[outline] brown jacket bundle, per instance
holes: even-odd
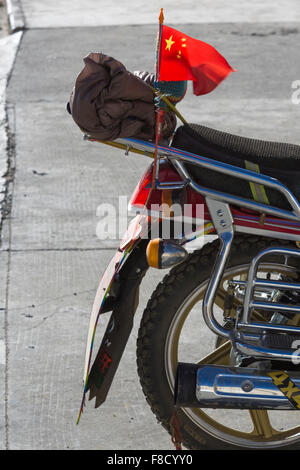
[[[100,140],[112,140],[119,138],[135,137],[146,140],[154,139],[155,133],[155,112],[154,95],[151,89],[143,79],[131,73],[119,62],[113,58],[100,53],[90,53],[84,60],[85,66],[77,78],[70,99],[70,110],[74,120],[80,128],[92,136]],[[162,130],[163,138],[168,139],[172,134],[176,125],[176,118],[172,112],[166,112]]]

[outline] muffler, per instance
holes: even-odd
[[[215,408],[232,409],[261,409],[294,410],[300,408],[300,374],[296,372],[289,372],[233,367],[179,363],[178,365],[175,386],[175,405],[181,407]]]

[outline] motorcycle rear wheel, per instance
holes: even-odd
[[[216,337],[203,323],[203,332],[202,325],[201,304],[219,247],[219,240],[205,245],[202,249],[191,254],[186,261],[172,269],[159,284],[149,300],[141,321],[137,342],[137,358],[138,372],[143,391],[152,410],[163,427],[171,434],[170,420],[174,412],[174,386],[177,362],[184,362],[228,365],[231,348],[231,344],[228,340],[216,349]],[[300,416],[297,412],[254,410],[216,410],[192,408],[181,408],[177,410],[180,425],[183,446],[188,449],[234,449],[239,450],[248,449],[300,449]],[[255,255],[262,249],[273,246],[295,247],[295,243],[243,235],[234,238],[229,261],[216,300],[216,308],[220,309],[221,316],[226,286],[226,280],[235,278],[245,279],[249,264]],[[282,274],[295,279],[297,268],[292,262],[280,264],[278,258],[270,259],[260,267],[261,276],[267,273]]]

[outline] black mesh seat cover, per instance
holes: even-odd
[[[187,124],[177,129],[172,143],[173,147],[243,168],[247,166],[246,162],[250,162],[259,166],[260,173],[274,177],[287,186],[299,200],[300,196],[300,146],[286,143],[265,141],[238,136],[196,124]],[[193,165],[187,165],[193,176],[201,185],[232,194],[249,198],[253,198],[249,183],[242,180]],[[265,188],[269,203],[281,208],[290,209],[289,205],[283,196],[276,191]]]

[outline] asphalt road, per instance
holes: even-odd
[[[82,2],[74,2],[74,14],[68,15],[69,2],[31,2],[23,0],[23,7],[28,28],[24,33],[7,91],[11,131],[15,134],[15,154],[11,163],[16,166],[14,180],[10,187],[11,213],[4,223],[0,256],[1,301],[0,332],[0,449],[174,449],[169,436],[157,422],[145,401],[138,379],[135,363],[135,345],[138,324],[147,301],[163,273],[151,271],[143,282],[135,327],[106,403],[95,411],[92,402],[88,402],[78,427],[75,423],[81,400],[83,365],[89,316],[98,282],[117,245],[117,240],[99,240],[96,235],[97,207],[104,201],[118,205],[118,195],[129,196],[149,162],[146,157],[134,156],[125,157],[122,152],[82,140],[82,134],[64,109],[75,79],[83,65],[82,58],[91,51],[101,51],[118,59],[130,70],[142,69],[153,70],[155,43],[157,28],[150,8],[145,14],[133,15],[137,2],[132,2],[132,14],[115,4],[115,10],[109,10],[111,2],[102,2],[105,15],[96,20],[92,12],[97,2],[89,1],[84,11],[78,9]],[[201,10],[198,2],[189,1],[187,8],[176,3],[172,22],[176,28],[214,45],[237,70],[210,95],[195,98],[190,91],[179,109],[188,120],[247,136],[300,143],[299,130],[299,107],[292,102],[292,81],[300,79],[299,56],[300,23],[294,23],[299,2],[263,2],[241,2],[249,5],[249,10],[238,8],[235,2],[213,11],[204,1]],[[104,326],[99,323],[97,341]]]

